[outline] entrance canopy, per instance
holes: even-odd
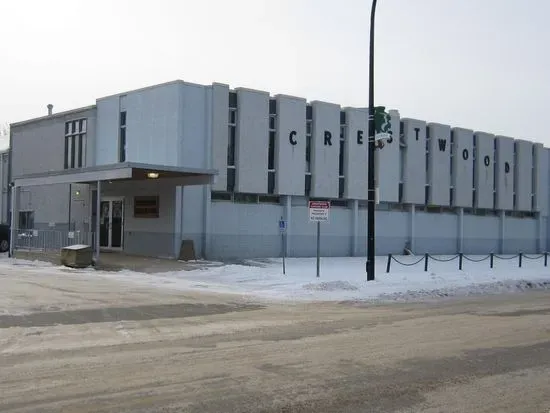
[[[188,178],[203,178],[207,184],[213,176],[217,174],[217,170],[207,169],[153,165],[129,162],[75,169],[72,169],[42,173],[25,175],[14,178],[13,182],[15,187],[22,187],[58,184],[91,184],[100,181],[133,181],[163,179],[170,178],[174,180]]]

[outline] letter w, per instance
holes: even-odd
[[[446,147],[446,142],[448,142],[444,139],[438,139],[439,146],[439,150],[443,152],[445,151]]]

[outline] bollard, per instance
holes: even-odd
[[[463,264],[463,253],[459,253],[459,270],[462,270]]]
[[[427,253],[425,253],[424,271],[427,272],[428,270],[428,260],[429,254]]]
[[[544,252],[544,266],[547,267],[547,263],[548,253],[546,252]]]
[[[494,261],[494,253],[490,253],[490,268],[493,269]]]
[[[519,268],[523,267],[522,266],[522,252],[520,252],[519,255]]]
[[[390,272],[390,268],[391,264],[392,254],[388,254],[387,264],[386,269],[386,273],[389,273]]]

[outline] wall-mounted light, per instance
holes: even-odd
[[[75,192],[75,196],[80,196],[80,190],[76,190]]]
[[[146,174],[149,179],[155,179],[159,177],[159,173],[157,172],[150,172]]]

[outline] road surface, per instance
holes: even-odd
[[[51,412],[92,413],[209,412],[431,412],[548,412],[550,408],[550,293],[534,292],[511,295],[387,305],[341,303],[321,304],[266,304],[243,301],[239,296],[210,295],[163,290],[72,274],[43,276],[20,269],[16,274],[0,274],[0,411],[4,413]]]

